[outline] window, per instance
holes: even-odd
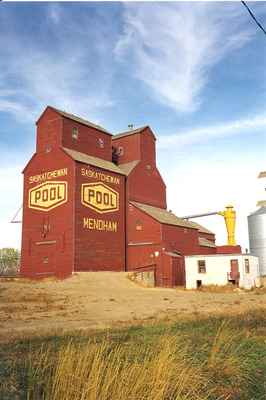
[[[78,128],[77,127],[73,127],[72,130],[72,138],[76,140],[78,139]]]
[[[151,176],[152,172],[152,167],[149,163],[148,165],[147,163],[146,168],[147,175]]]
[[[205,260],[198,260],[198,273],[206,273],[206,264]]]
[[[45,152],[48,153],[51,151],[51,145],[47,144],[45,147]]]
[[[250,268],[249,259],[245,259],[245,273],[248,274],[250,273]]]
[[[124,148],[121,146],[119,146],[117,151],[119,156],[123,156],[124,154]]]
[[[44,264],[48,264],[49,258],[48,260],[48,256],[44,256],[46,257],[43,257],[43,262]]]
[[[136,222],[136,230],[138,231],[142,231],[143,229],[142,221],[138,220]]]
[[[100,148],[104,148],[104,139],[100,138],[98,140],[98,144]]]

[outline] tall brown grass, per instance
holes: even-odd
[[[107,337],[98,343],[93,339],[84,344],[76,344],[72,341],[61,347],[57,353],[53,354],[51,348],[42,349],[28,360],[28,400],[175,400],[240,399],[245,387],[245,383],[248,378],[248,368],[245,362],[245,355],[241,350],[240,339],[226,324],[222,324],[217,333],[209,349],[206,357],[199,362],[199,356],[195,357],[188,344],[179,336],[166,334],[154,343],[143,343],[139,345],[135,342],[112,343]],[[198,350],[205,353],[205,344]]]

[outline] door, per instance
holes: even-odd
[[[173,282],[173,286],[185,286],[185,274],[184,263],[182,257],[172,257],[172,270]]]
[[[230,280],[235,282],[238,286],[240,274],[239,273],[239,268],[238,259],[232,259],[234,260],[230,260]]]

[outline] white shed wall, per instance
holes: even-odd
[[[231,272],[230,261],[238,259],[240,277],[239,286],[246,289],[250,289],[258,284],[259,270],[259,265],[258,258],[254,256],[248,255],[199,255],[195,256],[186,256],[185,259],[186,281],[186,289],[193,289],[197,288],[197,280],[202,281],[202,285],[226,285],[228,282],[228,274]],[[198,260],[205,260],[206,266],[206,273],[198,273]],[[245,272],[245,259],[249,259],[250,273]]]

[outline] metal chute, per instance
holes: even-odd
[[[235,235],[236,215],[236,211],[235,211],[233,206],[231,205],[227,205],[229,206],[226,206],[224,211],[220,211],[204,213],[200,214],[191,215],[182,217],[184,219],[190,219],[208,216],[215,215],[220,215],[224,217],[224,219],[227,231],[227,245],[231,246],[235,246],[236,244]]]

